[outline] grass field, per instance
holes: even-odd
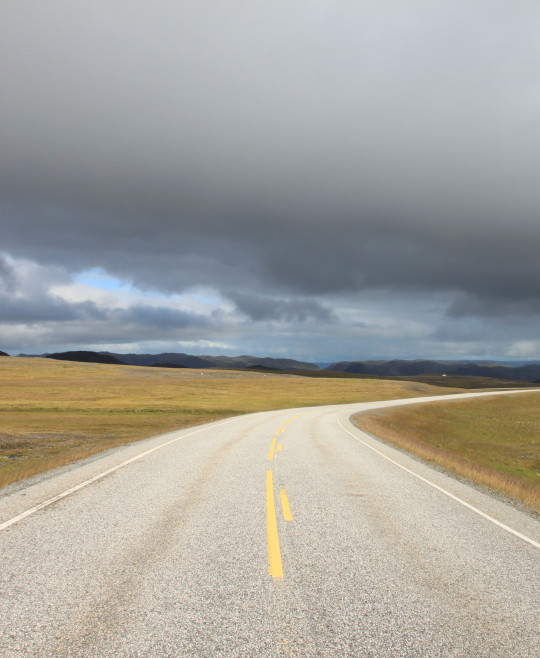
[[[435,402],[400,408],[385,409],[356,416],[354,421],[360,428],[447,469],[462,477],[484,485],[524,503],[536,512],[540,512],[540,393],[531,393],[470,400]]]
[[[452,390],[411,382],[362,379],[327,379],[248,372],[207,370],[201,375],[201,371],[78,363],[35,358],[1,357],[0,365],[0,486],[128,442],[176,429],[249,412],[312,405],[347,403],[448,393]]]

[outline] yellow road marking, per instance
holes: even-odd
[[[279,453],[280,452],[282,451],[282,444],[280,444],[282,443],[278,444],[277,448]]]
[[[281,489],[280,491],[281,505],[284,518],[287,521],[292,521],[293,519],[285,489]]]
[[[272,577],[277,578],[283,578],[283,570],[279,542],[276,513],[275,508],[273,484],[273,474],[271,470],[267,471],[266,486],[267,531],[268,543],[269,572]]]
[[[274,437],[271,443],[271,444],[268,456],[268,460],[270,460],[270,461],[274,459],[274,453],[276,441],[276,437]]]

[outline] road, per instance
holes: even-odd
[[[360,432],[348,422],[351,412],[391,404],[387,402],[286,410],[253,414],[148,439],[7,488],[0,497],[0,656],[149,656],[271,656],[520,657],[540,655],[540,522]]]

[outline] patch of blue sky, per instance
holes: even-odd
[[[93,268],[79,273],[74,277],[76,282],[82,284],[90,286],[98,289],[110,291],[133,291],[133,286],[129,283],[112,276],[100,268]]]
[[[204,306],[213,308],[219,306],[222,301],[218,294],[211,290],[200,290],[181,293],[165,294],[159,291],[153,290],[142,290],[134,286],[131,282],[119,279],[111,275],[101,268],[92,268],[76,274],[74,278],[77,283],[86,285],[96,289],[110,292],[131,293],[141,297],[150,298],[154,300],[171,300],[187,302],[192,300]]]
[[[215,306],[220,305],[221,299],[215,295],[210,293],[191,293],[190,297],[196,301],[204,305],[211,306]]]

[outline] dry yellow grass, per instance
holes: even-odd
[[[459,476],[476,482],[524,503],[536,512],[540,512],[540,393],[531,393],[473,400],[444,401],[400,408],[380,410],[356,416],[355,423],[362,429],[443,467]]]
[[[257,411],[302,406],[344,403],[450,393],[452,389],[399,381],[313,378],[245,372],[206,370],[202,376],[201,371],[78,363],[40,359],[5,357],[0,359],[0,486],[122,444],[164,432],[230,416]]]

